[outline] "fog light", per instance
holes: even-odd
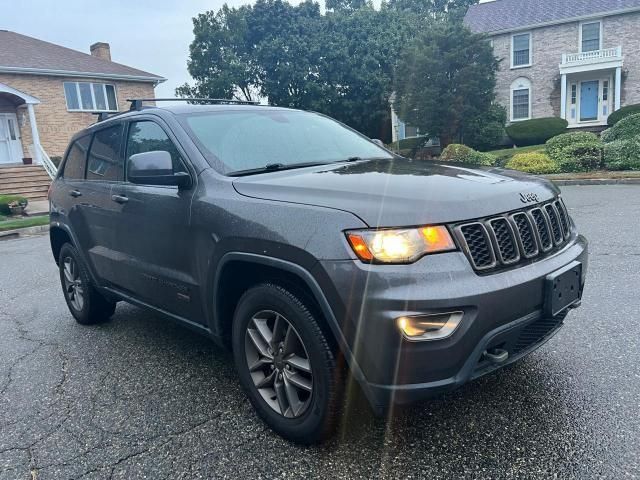
[[[449,337],[457,328],[463,316],[463,312],[451,312],[447,313],[442,313],[425,315],[407,316],[400,317],[396,319],[396,324],[407,340],[414,341],[436,340]]]

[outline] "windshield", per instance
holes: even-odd
[[[264,109],[258,110],[211,112],[186,115],[183,123],[192,135],[205,155],[215,168],[225,174],[254,169],[259,169],[271,165],[323,164],[357,158],[392,158],[391,154],[362,136],[339,123],[321,115],[308,112]]]

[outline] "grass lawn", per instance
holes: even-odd
[[[0,216],[0,231],[10,230],[27,227],[45,225],[49,223],[49,215],[42,215],[40,216],[26,217],[20,218],[4,217]]]
[[[542,145],[536,145],[523,147],[502,149],[488,152],[497,157],[496,165],[500,166],[504,166],[514,155],[521,153],[525,153],[538,151],[546,149],[543,143]]]

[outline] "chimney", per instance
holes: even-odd
[[[110,48],[109,43],[102,42],[98,42],[90,45],[90,51],[91,55],[104,60],[111,61]]]

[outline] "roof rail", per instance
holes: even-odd
[[[222,104],[254,105],[258,105],[259,101],[251,101],[227,99],[197,98],[140,98],[138,99],[127,99],[126,101],[131,102],[130,110],[141,110],[143,106],[143,102],[153,102],[176,101],[180,101],[201,103]]]

